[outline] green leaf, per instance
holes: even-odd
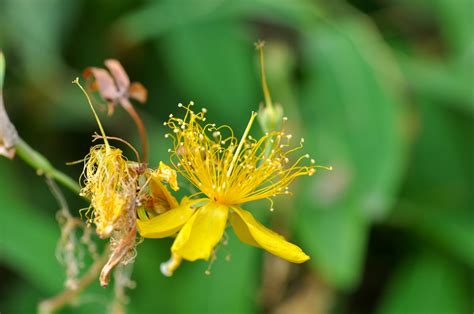
[[[423,254],[406,261],[397,271],[389,284],[388,288],[376,313],[381,314],[390,314],[409,313],[424,314],[469,313],[473,311],[469,307],[469,301],[467,293],[467,285],[463,271],[456,265],[440,257],[433,254]]]
[[[211,0],[199,1],[173,1],[152,2],[128,14],[119,20],[115,27],[131,43],[136,44],[150,39],[159,37],[177,28],[182,27],[192,28],[203,23],[213,23],[220,20],[233,19],[239,19],[243,20],[256,17],[272,20],[285,24],[290,27],[295,28],[313,23],[314,19],[321,16],[318,6],[308,0],[296,0],[289,2],[285,0],[252,0],[230,1]]]
[[[433,1],[427,0],[405,0],[400,3],[405,6],[402,10],[409,10],[405,14],[411,14],[420,15],[420,13],[431,20],[434,19],[437,23],[436,27],[438,28],[444,41],[450,52],[456,55],[462,54],[471,43],[474,38],[472,32],[472,14],[474,6],[471,0],[437,0]]]
[[[359,281],[360,273],[364,259],[368,234],[368,224],[366,218],[361,215],[355,208],[333,208],[326,210],[316,210],[310,211],[306,209],[301,211],[297,234],[300,239],[297,243],[301,245],[308,252],[311,257],[311,265],[315,267],[322,277],[335,287],[343,289],[350,289]]]
[[[314,154],[318,164],[332,165],[335,171],[329,172],[322,170],[311,179],[313,183],[304,186],[304,195],[299,202],[300,216],[296,229],[304,245],[314,257],[314,265],[333,286],[349,289],[358,283],[366,245],[367,230],[371,220],[378,220],[385,217],[392,205],[399,187],[405,153],[403,138],[400,126],[403,103],[399,70],[373,26],[362,19],[337,20],[337,26],[333,24],[321,24],[305,35],[306,71],[307,80],[303,90],[303,114],[307,126],[305,148]]]
[[[432,9],[436,17],[439,20],[441,31],[445,41],[450,45],[451,49],[455,54],[459,55],[464,53],[468,45],[472,44],[474,37],[472,33],[472,15],[474,8],[472,1],[468,0],[448,0],[426,1],[426,6]]]
[[[62,268],[55,257],[55,248],[59,235],[59,229],[55,222],[54,215],[47,217],[44,212],[28,202],[28,189],[20,189],[21,185],[14,182],[19,177],[13,174],[13,170],[10,165],[11,161],[3,160],[0,163],[1,174],[0,189],[0,196],[3,208],[0,212],[0,229],[2,233],[0,240],[0,261],[15,271],[27,281],[43,291],[50,293],[61,291],[63,281]]]
[[[394,221],[397,226],[410,230],[431,245],[439,249],[474,269],[474,240],[472,236],[472,230],[474,230],[474,223],[471,210],[462,210],[450,208],[422,207],[426,205],[421,204],[414,207],[405,206],[398,209],[396,213]],[[429,212],[429,215],[425,214]]]
[[[33,313],[37,312],[37,306],[38,300],[40,300],[42,296],[38,289],[34,289],[27,281],[23,280],[17,280],[8,286],[8,290],[4,294],[2,299],[0,302],[0,306],[4,312],[13,313]],[[19,299],[22,302],[18,302]]]
[[[50,79],[60,71],[64,65],[61,61],[60,48],[60,41],[64,31],[67,29],[67,25],[71,18],[71,12],[77,7],[73,4],[65,4],[57,0],[48,0],[39,2],[35,1],[16,1],[8,0],[2,3],[2,11],[0,14],[3,24],[2,35],[17,45],[17,50],[23,62],[24,67],[23,70],[28,78],[38,85],[43,84],[45,80]]]
[[[167,278],[160,273],[160,263],[169,259],[171,242],[166,240],[158,241],[147,239],[138,249],[139,258],[137,258],[135,267],[134,278],[139,284],[136,290],[131,291],[134,306],[133,310],[137,313],[146,313],[158,310],[168,313],[256,313],[257,285],[260,279],[257,266],[259,250],[241,243],[234,235],[232,231],[227,231],[230,237],[228,246],[221,246],[217,254],[217,259],[212,266],[210,275],[204,274],[209,263],[202,261],[192,263],[184,261],[171,278]],[[226,262],[225,258],[229,253],[232,259]]]
[[[406,181],[400,204],[393,214],[392,220],[397,226],[410,230],[428,242],[466,264],[474,268],[474,240],[471,233],[474,228],[474,220],[472,214],[472,205],[474,197],[472,193],[473,177],[472,153],[470,149],[472,141],[469,135],[472,129],[472,116],[461,116],[436,105],[429,101],[418,98],[418,118],[423,124],[423,128],[420,132],[414,149],[409,172],[406,177]]]
[[[405,55],[398,55],[397,57],[400,65],[411,87],[419,96],[432,101],[433,105],[441,105],[455,107],[464,110],[472,115],[474,112],[474,94],[472,93],[473,69],[472,63],[461,66],[455,66],[437,61],[431,60],[426,60],[426,57],[408,57]]]
[[[474,198],[472,191],[474,164],[472,162],[472,130],[473,120],[472,116],[459,115],[442,107],[436,106],[429,100],[417,98],[418,110],[417,119],[421,120],[423,126],[420,130],[413,151],[413,155],[410,166],[410,170],[407,174],[403,198],[410,203],[425,207],[442,208],[465,208],[472,207],[472,202]]]
[[[180,100],[184,103],[190,100],[196,101],[197,108],[206,107],[214,110],[210,114],[221,114],[226,117],[226,121],[231,125],[237,122],[247,121],[252,107],[256,111],[258,103],[257,93],[258,87],[257,76],[253,63],[255,52],[253,48],[253,42],[245,39],[242,26],[231,20],[223,20],[223,21],[204,23],[197,25],[176,28],[157,42],[159,48],[162,52],[164,61],[175,84],[182,92]]]

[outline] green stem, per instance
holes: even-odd
[[[75,193],[79,194],[81,189],[78,183],[65,174],[54,168],[51,164],[45,157],[35,150],[19,137],[15,146],[17,156],[19,157],[29,165],[37,170],[38,174],[47,176],[52,178],[66,187]]]
[[[270,94],[268,86],[266,79],[265,65],[264,60],[264,43],[263,41],[259,41],[256,45],[256,46],[259,51],[260,64],[261,74],[261,80],[263,92],[264,94],[265,104],[268,108],[273,109],[273,105]]]

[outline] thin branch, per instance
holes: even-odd
[[[5,64],[4,56],[0,50],[0,155],[3,155],[9,158],[13,158],[15,155],[15,149],[17,155],[29,165],[36,169],[38,173],[54,179],[79,195],[80,187],[78,183],[65,174],[54,168],[48,160],[42,155],[31,147],[19,137],[17,130],[10,120],[4,106],[2,93]]]
[[[75,193],[79,194],[81,189],[78,183],[65,174],[53,167],[51,163],[41,154],[35,150],[19,137],[15,145],[17,155],[30,166],[37,170],[38,174],[53,178],[54,179]]]
[[[2,53],[0,50],[0,154],[8,158],[12,159],[15,154],[15,143],[17,142],[18,136],[17,130],[11,122],[6,112],[3,101],[3,96],[2,92],[3,88],[3,81],[5,69],[5,61]]]
[[[63,307],[67,304],[71,303],[79,294],[97,278],[101,270],[107,261],[110,249],[107,247],[102,255],[100,259],[96,260],[91,266],[88,271],[77,283],[77,289],[68,289],[61,293],[51,298],[45,300],[41,302],[38,306],[38,312],[42,314],[47,314],[52,313]]]

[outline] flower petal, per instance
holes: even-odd
[[[161,161],[157,169],[147,172],[147,176],[149,179],[149,183],[152,200],[151,208],[157,213],[159,214],[171,209],[178,207],[178,203],[176,199],[170,192],[166,186],[162,183],[164,182],[168,183],[170,187],[174,190],[178,190],[177,180],[177,176],[176,171],[172,169]]]
[[[170,236],[174,234],[179,231],[184,224],[188,221],[196,209],[191,206],[193,204],[190,202],[182,202],[181,206],[175,208],[167,211],[163,213],[148,220],[143,220],[137,219],[137,226],[140,233],[142,237],[147,238],[161,238]]]
[[[209,202],[198,210],[184,226],[179,233],[171,249],[173,253],[174,253],[189,261],[194,261],[197,259],[203,259],[207,260],[210,256],[214,247],[221,240],[227,222],[228,212],[228,207],[217,203]]]
[[[267,228],[257,221],[250,212],[234,206],[230,216],[230,221],[236,234],[242,242],[255,246],[260,247],[277,256],[294,263],[302,263],[310,259],[299,247],[285,240],[284,237]]]
[[[177,201],[175,197],[171,194],[164,184],[157,180],[152,177],[149,184],[151,193],[153,210],[157,213],[162,213],[168,210],[175,208],[179,206]]]

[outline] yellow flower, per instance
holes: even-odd
[[[290,155],[300,149],[303,141],[295,148],[290,148],[291,135],[281,131],[269,132],[259,139],[255,139],[248,135],[256,116],[254,112],[240,141],[235,137],[231,128],[227,126],[218,127],[214,124],[206,124],[205,109],[198,113],[192,112],[192,103],[185,108],[186,112],[184,119],[175,118],[171,115],[167,124],[173,132],[165,136],[173,138],[174,148],[169,150],[171,154],[171,160],[176,169],[200,191],[195,197],[202,195],[197,199],[184,199],[179,206],[153,218],[137,220],[137,227],[144,238],[161,238],[171,236],[178,233],[171,249],[172,257],[170,261],[162,265],[162,271],[169,276],[179,265],[182,258],[191,261],[199,259],[209,259],[215,246],[219,243],[229,220],[238,238],[245,243],[262,248],[275,255],[294,263],[302,263],[310,258],[297,246],[288,242],[281,236],[268,229],[257,221],[251,213],[241,208],[241,204],[267,198],[272,204],[271,197],[281,194],[289,194],[288,186],[297,176],[312,175],[315,171],[314,160],[309,159],[311,165],[303,165],[303,161],[310,158],[307,154],[293,159]]]
[[[92,220],[96,226],[96,232],[102,238],[108,237],[114,229],[114,225],[125,209],[129,207],[134,200],[136,189],[136,180],[135,175],[130,172],[127,160],[123,158],[121,150],[104,144],[100,144],[95,146],[91,147],[90,152],[84,159],[83,181],[84,185],[81,190],[81,195],[88,197],[91,201],[90,206],[93,210],[93,216]]]

